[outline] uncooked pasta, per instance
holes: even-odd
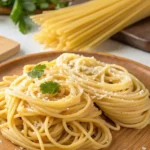
[[[33,16],[31,17],[34,22],[40,25],[40,29],[39,33],[35,35],[35,40],[44,45],[45,45],[45,48],[51,48],[54,50],[68,51],[77,50],[89,50],[93,49],[102,42],[121,30],[126,27],[140,20],[149,16],[150,14],[150,1],[148,0],[108,0],[94,0],[85,3],[58,10],[51,11],[47,11],[42,14]]]

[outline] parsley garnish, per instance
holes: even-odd
[[[43,70],[43,72],[46,67],[46,65],[44,64],[38,64],[40,65],[36,65],[33,69],[38,71],[39,70]]]
[[[34,25],[32,21],[29,17],[30,15],[35,13],[37,9],[38,10],[44,10],[57,9],[61,8],[66,7],[69,5],[69,2],[62,2],[62,0],[0,0],[0,7],[7,7],[11,9],[12,9],[10,16],[12,20],[18,27],[21,33],[22,32],[24,34],[28,33]]]
[[[58,92],[60,86],[57,82],[49,81],[47,82],[45,82],[40,85],[40,89],[43,94],[47,94],[46,93],[50,94],[54,94]]]
[[[28,76],[35,78],[39,78],[44,74],[44,70],[46,67],[46,65],[42,65],[40,64],[36,66],[31,70],[33,71],[28,72]]]

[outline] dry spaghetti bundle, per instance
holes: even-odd
[[[89,2],[74,6],[73,6],[59,10],[49,11],[42,13],[44,14],[37,15],[32,17],[33,21],[41,26],[41,30],[35,37],[36,40],[42,44],[44,44],[46,48],[49,47],[55,50],[64,50],[62,51],[71,50],[86,50],[91,49],[95,47],[102,42],[110,37],[117,32],[130,25],[150,15],[150,0],[133,0],[135,1],[127,0],[95,0]]]

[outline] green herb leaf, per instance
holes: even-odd
[[[23,32],[21,33],[25,34],[29,31],[30,31],[32,27],[32,23],[30,18],[26,16],[22,17],[19,21],[18,25],[20,32]]]
[[[12,20],[18,27],[20,31],[24,34],[25,34],[31,29],[33,24],[29,23],[30,22],[25,19],[29,17],[28,16],[34,13],[36,11],[34,10],[43,9],[41,10],[47,9],[51,9],[51,4],[54,4],[54,8],[57,9],[62,8],[68,6],[68,2],[63,2],[60,0],[0,0],[0,7],[7,7],[12,8],[12,10],[10,16]]]
[[[22,5],[24,10],[30,12],[34,12],[32,11],[36,10],[36,6],[34,2],[31,0],[22,0]]]
[[[57,82],[49,81],[50,82],[45,82],[40,85],[40,89],[43,94],[47,94],[46,93],[50,94],[54,94],[58,92],[60,86]]]
[[[66,7],[69,5],[69,2],[63,2],[60,0],[51,0],[52,3],[56,5],[55,9],[58,9]]]
[[[52,3],[56,5],[61,2],[59,1],[61,0],[51,0]]]
[[[48,9],[49,7],[49,3],[41,3],[40,5],[40,9]]]
[[[44,70],[46,67],[46,65],[44,65],[40,64],[36,66],[31,70],[33,71],[28,72],[28,76],[35,78],[39,78],[42,77],[43,73],[44,75]]]
[[[37,65],[32,69],[35,70],[43,70],[47,67],[46,66],[44,63],[43,65],[41,64]]]
[[[0,0],[0,6],[9,6],[13,5],[14,1],[15,0]]]
[[[57,3],[56,8],[57,9],[63,8],[68,6],[69,4],[69,2],[59,2],[61,3]]]
[[[33,78],[38,78],[42,77],[42,76],[44,73],[44,71],[40,71],[34,70],[30,72],[28,72],[28,76],[29,76]]]
[[[21,18],[23,12],[22,11],[21,1],[20,0],[16,0],[14,3],[14,5],[11,13],[10,16],[14,23],[17,24],[18,22]]]

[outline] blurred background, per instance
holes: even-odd
[[[40,13],[44,10],[55,9],[61,9],[65,7],[71,7],[71,5],[74,5],[86,2],[85,0],[75,0],[70,2],[66,1],[53,0],[51,1],[40,1],[34,5],[32,4],[30,0],[25,1],[21,10],[24,10],[20,13],[22,14],[21,19],[19,15],[20,12],[15,12],[14,5],[14,1],[16,0],[10,1],[5,0],[5,1],[1,0],[0,5],[0,36],[3,37],[8,38],[20,44],[20,51],[16,53],[12,56],[1,61],[1,63],[5,61],[16,57],[25,55],[33,53],[43,52],[43,45],[40,44],[34,41],[34,37],[33,39],[34,34],[38,32],[39,26],[34,24],[27,16],[29,16],[35,14]],[[94,49],[94,51],[101,52],[103,52],[113,54],[131,59],[146,65],[150,67],[150,18],[147,18],[123,30],[114,36],[109,39],[108,39]],[[1,38],[0,40],[0,49],[3,44]],[[44,51],[51,50],[49,49],[45,49]]]

